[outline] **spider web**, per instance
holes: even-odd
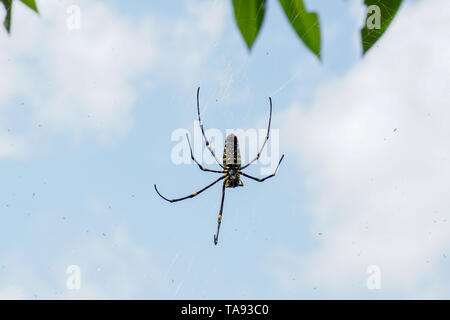
[[[174,281],[170,286],[172,298],[182,298],[186,296],[201,298],[222,298],[217,287],[222,267],[219,259],[223,257],[223,250],[231,250],[227,245],[232,237],[238,237],[244,243],[248,242],[257,232],[258,221],[259,217],[258,210],[261,206],[252,205],[245,213],[246,219],[242,220],[244,213],[240,207],[233,204],[240,199],[245,199],[244,188],[235,190],[228,189],[225,196],[224,213],[220,234],[218,247],[214,247],[212,241],[217,225],[216,215],[219,209],[220,193],[219,188],[212,187],[207,196],[197,200],[192,206],[204,208],[192,213],[192,220],[201,219],[208,219],[208,228],[202,229],[202,233],[206,230],[199,245],[209,258],[205,260],[199,256],[199,251],[195,249],[177,251],[174,255],[165,276],[169,282]],[[219,129],[225,137],[226,129],[241,129],[245,130],[252,128],[266,132],[269,116],[269,96],[275,97],[292,84],[300,75],[302,71],[297,71],[292,77],[262,96],[260,92],[255,92],[254,87],[248,78],[249,62],[252,56],[243,50],[245,57],[235,59],[224,56],[220,57],[223,72],[221,78],[215,83],[202,84],[200,92],[200,111],[206,134],[210,143],[215,144],[208,135],[208,129]],[[214,165],[201,164],[212,169],[217,169],[203,142],[202,147],[202,155],[208,158]],[[246,143],[245,157],[241,162],[246,163],[255,157],[256,153],[248,152],[249,147]],[[242,288],[237,291],[237,296],[241,298],[248,298],[248,290]],[[222,159],[223,148],[215,148],[215,152],[218,159]],[[189,107],[193,116],[196,101],[189,101]],[[246,103],[241,103],[237,109],[235,104],[240,99],[245,99]],[[258,136],[257,151],[264,141]],[[257,168],[261,165],[258,160],[249,168]],[[192,123],[188,120],[190,132],[192,138]],[[210,270],[203,274],[199,274],[197,270]],[[264,34],[264,24],[260,31],[259,37]],[[272,118],[272,128],[277,128],[274,124]],[[278,108],[274,105],[274,114]],[[183,240],[177,236],[177,242]],[[271,147],[266,144],[266,150]],[[264,187],[262,184],[254,187]]]

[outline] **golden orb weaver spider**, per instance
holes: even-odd
[[[269,138],[272,112],[272,100],[269,96],[270,110],[269,122],[266,136],[262,146],[254,159],[242,167],[241,163],[238,139],[234,134],[230,134],[226,137],[223,158],[223,164],[220,163],[205,134],[200,115],[199,102],[199,96],[200,86],[197,91],[197,107],[199,123],[204,140],[207,147],[218,164],[223,170],[213,170],[205,168],[195,159],[188,135],[186,135],[190,150],[191,158],[199,167],[203,171],[218,173],[224,174],[222,176],[205,187],[194,193],[181,198],[169,199],[163,196],[158,190],[155,183],[154,187],[158,195],[165,200],[172,203],[194,197],[211,187],[223,179],[221,203],[218,218],[217,232],[214,236],[214,244],[217,245],[222,217],[224,201],[225,191],[226,188],[233,188],[244,185],[240,177],[241,175],[256,181],[262,182],[276,175],[276,173],[280,164],[284,157],[284,153],[279,161],[277,166],[272,174],[263,178],[257,178],[247,174],[242,171],[258,159],[264,148],[266,143]]]

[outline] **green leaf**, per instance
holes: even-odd
[[[19,0],[33,10],[37,13],[38,13],[37,5],[36,4],[35,0]]]
[[[4,22],[4,26],[8,33],[10,33],[11,25],[12,6],[13,0],[0,0],[3,4],[6,10],[6,14]],[[37,13],[38,13],[38,11],[35,0],[19,0],[23,3]]]
[[[279,0],[281,5],[282,6],[287,17],[297,34],[306,46],[320,59],[320,49],[321,43],[320,30],[320,26],[317,13],[313,12],[308,12],[305,8],[304,4],[302,0]]]
[[[4,6],[6,11],[6,15],[3,23],[5,28],[9,34],[10,31],[11,21],[12,2],[12,0],[1,0]]]
[[[253,44],[257,36],[263,21],[266,5],[266,0],[232,0],[234,11],[235,19],[238,27],[246,43],[249,50],[251,50]]]
[[[395,16],[403,0],[391,0],[387,1],[383,0],[365,0],[365,4],[367,7],[367,13],[365,21],[365,26],[361,30],[362,45],[363,51],[363,55],[372,47],[377,40],[381,37],[388,27]]]

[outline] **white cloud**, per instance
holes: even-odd
[[[42,298],[43,293],[48,294],[48,287],[44,280],[38,277],[36,271],[30,263],[27,263],[26,257],[20,253],[10,251],[1,255],[0,260],[0,299],[31,299]]]
[[[207,64],[224,32],[226,19],[228,12],[228,7],[224,1],[195,1],[189,0],[184,3],[187,16],[174,21],[155,17],[156,22],[160,31],[156,36],[158,40],[162,54],[157,57],[158,70],[162,79],[178,82],[192,90],[192,86],[197,86],[200,76],[206,69],[201,67]],[[211,72],[209,69],[205,72]]]
[[[283,292],[301,292],[301,288],[293,284],[289,277],[295,274],[302,282],[303,288],[321,287],[330,297],[358,297],[362,294],[369,294],[366,288],[366,267],[374,263],[382,269],[382,295],[411,298],[437,297],[448,289],[448,285],[440,281],[446,252],[450,259],[450,196],[450,107],[450,43],[442,39],[448,39],[450,3],[436,0],[404,6],[384,37],[346,76],[326,85],[318,91],[316,99],[307,109],[297,103],[284,113],[284,133],[293,138],[290,145],[291,153],[297,153],[310,199],[305,209],[311,221],[311,236],[319,230],[323,233],[321,244],[312,251],[299,253],[283,248],[274,251],[267,268]]]
[[[7,286],[9,287],[1,288],[0,289],[0,299],[3,300],[13,300],[26,299],[26,297],[23,292],[21,288],[13,286]]]
[[[77,140],[91,133],[102,142],[109,143],[117,137],[121,137],[128,131],[133,120],[130,111],[136,99],[136,92],[133,81],[151,66],[155,52],[150,31],[142,28],[138,24],[130,22],[102,4],[80,1],[81,17],[81,29],[70,31],[66,24],[69,15],[66,11],[71,3],[64,1],[57,2],[39,1],[40,16],[16,5],[12,34],[9,38],[4,32],[1,36],[2,52],[0,67],[9,69],[8,75],[12,80],[2,79],[10,84],[0,97],[0,103],[6,110],[15,98],[22,100],[31,116],[31,126],[57,133],[69,133]]]
[[[68,276],[64,272],[69,265],[78,265],[81,270],[81,290],[68,290],[64,287],[62,298],[117,299],[131,298],[140,296],[149,298],[168,294],[166,281],[162,267],[156,263],[149,251],[134,242],[123,228],[116,226],[106,235],[90,239],[82,243],[59,259],[54,266],[54,270],[63,271],[57,273],[58,283],[65,284]]]
[[[60,250],[62,256],[56,257],[50,256],[44,263],[44,271],[40,262],[32,261],[21,253],[7,253],[0,258],[0,299],[123,299],[139,297],[152,298],[168,295],[167,279],[161,266],[155,260],[147,249],[135,243],[128,233],[122,227],[115,226],[105,235],[90,236],[86,239],[78,242],[67,250]],[[68,279],[71,275],[66,273],[68,267],[73,265],[79,266],[81,276],[80,289],[70,290],[66,285]]]
[[[0,68],[5,76],[0,77],[0,118],[2,123],[11,123],[11,114],[16,115],[19,104],[23,104],[24,112],[20,113],[21,118],[13,123],[15,137],[22,141],[18,152],[4,147],[11,144],[11,139],[0,138],[0,156],[15,156],[26,153],[26,149],[39,142],[42,136],[63,133],[78,141],[92,136],[103,144],[111,144],[127,134],[133,123],[132,109],[142,88],[146,89],[163,79],[184,84],[194,79],[202,65],[214,49],[214,42],[221,36],[224,25],[226,11],[222,3],[207,3],[187,2],[185,16],[177,17],[151,16],[152,12],[138,18],[126,17],[103,3],[79,0],[75,4],[79,6],[81,15],[81,29],[72,31],[66,26],[70,15],[66,10],[75,2],[65,1],[42,1],[38,3],[40,14],[36,14],[19,3],[15,5],[11,37],[2,30],[0,34],[2,49],[0,53]],[[6,129],[0,125],[0,132]]]
[[[24,138],[16,137],[6,134],[4,134],[0,132],[0,158],[3,157],[23,157],[26,153],[26,142],[22,139]]]

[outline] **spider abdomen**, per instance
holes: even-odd
[[[229,134],[226,138],[223,156],[223,164],[225,167],[228,166],[236,166],[240,167],[241,163],[241,159],[240,155],[239,144],[237,137],[233,134]]]
[[[226,138],[225,143],[223,159],[223,164],[227,171],[227,175],[226,182],[225,186],[228,188],[232,188],[240,186],[243,186],[240,176],[239,171],[241,167],[241,161],[240,154],[239,145],[237,137],[233,134],[229,134]]]

